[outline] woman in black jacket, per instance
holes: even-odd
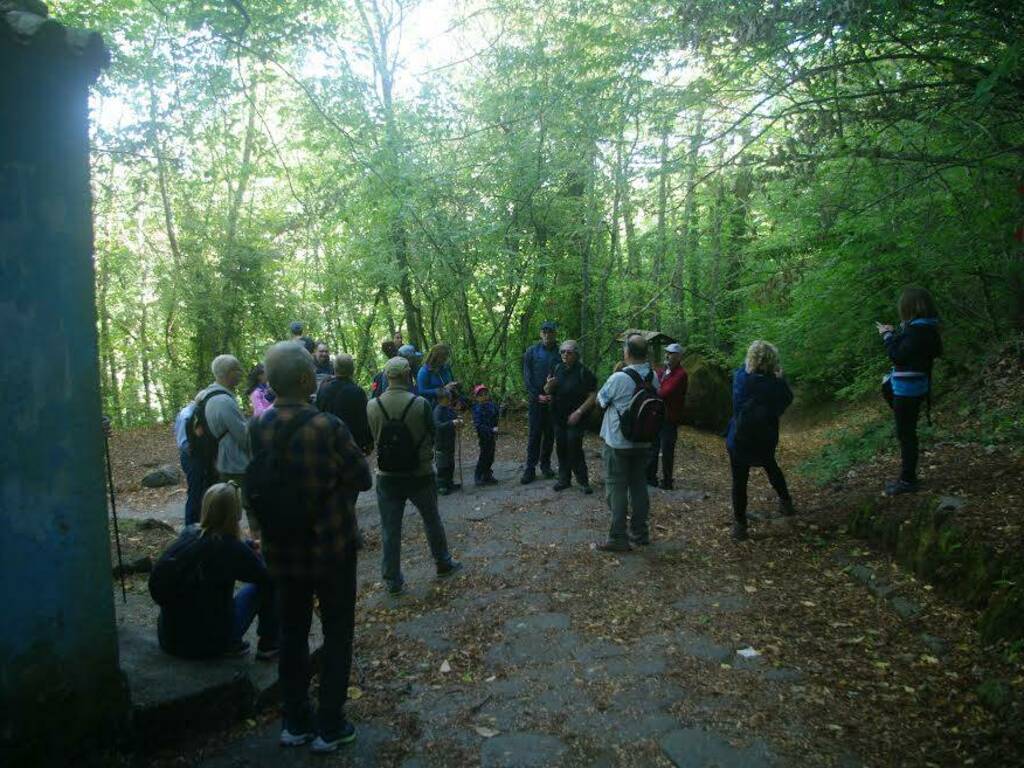
[[[917,470],[919,449],[917,427],[921,406],[929,397],[931,389],[931,376],[934,359],[943,353],[938,313],[931,295],[926,289],[912,286],[904,289],[899,300],[898,307],[901,323],[898,331],[889,325],[876,324],[893,367],[883,386],[891,399],[901,451],[902,467],[899,479],[886,485],[885,492],[888,496],[917,492],[919,485]]]
[[[245,655],[250,647],[242,639],[255,617],[259,616],[257,658],[269,660],[277,656],[279,644],[279,629],[272,582],[266,566],[251,542],[244,542],[238,537],[241,506],[238,487],[227,483],[217,483],[204,493],[200,526],[187,526],[178,539],[159,557],[148,582],[151,594],[161,608],[158,623],[158,637],[161,648],[169,654],[186,658],[209,658],[226,655]],[[236,595],[234,589],[236,580],[245,583]]]
[[[763,467],[780,500],[780,513],[790,517],[795,511],[785,478],[775,458],[775,453],[779,439],[779,418],[793,401],[793,395],[782,375],[777,348],[761,340],[751,343],[744,364],[735,371],[733,379],[733,417],[730,421],[726,437],[732,476],[732,498],[734,517],[732,536],[738,541],[747,540],[747,484],[751,466]]]

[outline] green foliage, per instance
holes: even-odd
[[[892,450],[895,445],[894,429],[891,418],[881,418],[856,427],[847,427],[832,431],[828,436],[828,443],[817,456],[807,460],[800,465],[799,471],[809,477],[820,485],[826,485],[842,477],[853,467],[873,460],[879,453]]]
[[[893,320],[900,287],[915,282],[933,289],[943,315],[947,355],[939,376],[968,370],[987,345],[1024,325],[1024,260],[1013,233],[1024,217],[1017,186],[1024,135],[1023,18],[1015,4],[975,0],[935,5],[873,0],[861,3],[625,0],[503,0],[487,6],[426,0],[248,0],[232,3],[58,0],[51,10],[64,21],[101,30],[114,50],[114,65],[97,87],[94,168],[100,344],[106,406],[122,424],[166,418],[205,381],[212,356],[229,350],[250,366],[293,318],[304,320],[311,334],[355,355],[363,381],[379,364],[378,339],[399,329],[421,348],[445,339],[454,346],[456,375],[518,398],[520,353],[548,317],[581,342],[587,364],[606,374],[617,356],[613,339],[624,327],[659,328],[713,359],[735,362],[755,337],[779,344],[787,374],[832,395],[852,398],[874,389],[887,364],[871,322]],[[411,46],[422,14],[450,13],[454,38],[468,43],[446,66],[417,67]]]

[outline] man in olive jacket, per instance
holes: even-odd
[[[399,595],[405,590],[400,564],[402,524],[406,501],[411,501],[422,517],[427,538],[439,577],[449,576],[462,568],[462,564],[453,559],[448,549],[445,530],[438,511],[438,494],[433,465],[434,429],[432,411],[428,402],[412,392],[411,367],[408,360],[402,357],[394,357],[386,363],[384,370],[388,383],[386,391],[367,405],[367,414],[374,443],[380,452],[388,450],[389,441],[385,439],[382,446],[382,434],[388,421],[401,422],[409,434],[404,437],[414,446],[415,454],[411,467],[402,471],[377,469],[376,489],[382,534],[382,577],[390,594]],[[383,456],[378,453],[378,464],[382,463]]]

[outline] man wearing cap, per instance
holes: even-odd
[[[413,344],[405,344],[399,346],[397,354],[398,356],[406,359],[409,363],[411,373],[410,390],[413,394],[418,394],[416,383],[418,372],[423,355]],[[396,338],[400,338],[400,334],[396,334]]]
[[[378,451],[378,464],[376,490],[381,524],[382,550],[382,578],[390,595],[400,595],[405,589],[400,564],[402,524],[406,501],[411,501],[421,515],[438,577],[447,577],[461,569],[462,564],[453,559],[448,549],[445,530],[438,511],[438,495],[433,465],[434,443],[434,421],[429,403],[412,392],[412,373],[408,359],[400,355],[386,362],[384,372],[388,380],[387,390],[367,404],[367,414],[373,439]],[[393,437],[401,431],[402,444],[414,446],[415,454],[409,467],[401,469],[380,469],[381,464],[388,463]],[[401,422],[389,425],[384,442],[382,436],[386,422]]]
[[[597,383],[595,375],[581,364],[578,344],[573,340],[566,340],[560,346],[561,361],[547,381],[544,392],[552,397],[551,406],[553,412],[556,449],[558,459],[559,477],[554,486],[555,492],[570,488],[573,473],[584,494],[592,493],[583,449],[584,427],[584,417],[596,401]]]
[[[683,347],[676,342],[666,346],[666,367],[658,372],[660,379],[659,395],[665,402],[665,417],[658,440],[652,443],[647,473],[648,485],[658,486],[658,459],[660,450],[662,461],[662,478],[660,487],[666,490],[673,490],[673,466],[679,426],[682,422],[689,376],[682,364]]]
[[[553,478],[555,474],[551,467],[551,457],[554,445],[554,422],[551,407],[551,396],[544,392],[545,384],[559,362],[555,322],[547,321],[541,325],[541,341],[527,349],[523,357],[523,377],[528,396],[529,437],[526,464],[521,480],[522,485],[536,480],[536,467],[539,461],[542,474],[547,478]]]
[[[291,335],[291,340],[300,344],[312,355],[315,351],[315,346],[313,340],[304,334],[304,327],[301,322],[295,321],[290,324],[289,328]]]

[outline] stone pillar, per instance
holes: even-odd
[[[86,752],[113,742],[128,717],[127,691],[118,664],[105,491],[98,366],[89,170],[88,89],[107,57],[97,37],[71,32],[39,14],[40,2],[30,5],[35,14],[0,2],[0,45],[0,331],[4,338],[0,366],[0,399],[6,414],[0,436],[0,760],[0,765],[69,765]]]

